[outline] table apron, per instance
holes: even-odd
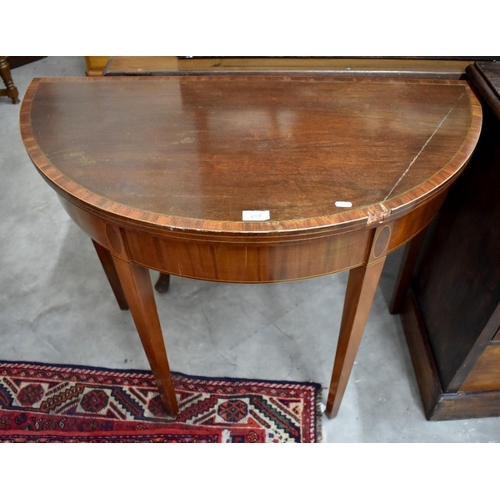
[[[246,239],[235,235],[234,239],[215,235],[211,238],[204,234],[198,238],[191,233],[183,236],[182,232],[157,229],[150,231],[127,226],[89,212],[60,196],[60,200],[67,213],[85,233],[120,259],[173,275],[204,280],[237,283],[264,283],[297,280],[321,276],[361,266],[367,262],[375,230],[383,222],[367,227],[341,233],[337,231],[303,232],[292,237],[284,234],[282,241],[277,236]],[[389,252],[401,246],[427,226],[439,208],[446,193],[443,192],[395,221],[388,248]]]

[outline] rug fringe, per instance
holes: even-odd
[[[224,443],[230,443],[231,441],[231,433],[228,429],[224,429],[222,432],[221,442]]]
[[[318,390],[316,397],[316,432],[317,436],[316,443],[323,443],[323,433],[322,418],[324,411],[326,407],[322,402],[322,390]]]

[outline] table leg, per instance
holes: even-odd
[[[138,332],[149,362],[165,408],[169,415],[174,416],[178,413],[178,405],[171,375],[160,323],[155,302],[153,289],[148,269],[133,263],[124,261],[117,257],[113,256],[113,261],[129,306]]]
[[[121,310],[127,310],[129,309],[127,301],[122,287],[110,251],[106,248],[102,246],[94,240],[92,240],[96,251],[111,287]]]
[[[412,274],[423,244],[427,230],[425,229],[419,233],[409,242],[406,245],[398,276],[389,308],[390,314],[396,314],[400,312],[402,308],[410,283]]]
[[[168,291],[170,283],[170,275],[165,273],[160,273],[156,283],[155,285],[155,289],[160,293],[165,293]]]
[[[375,232],[369,258],[365,265],[350,270],[347,286],[337,348],[325,413],[330,418],[334,418],[338,412],[348,381],[361,340],[384,264],[392,230],[392,223],[377,228]]]

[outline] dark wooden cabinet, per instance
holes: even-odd
[[[403,309],[403,323],[427,418],[433,420],[494,416],[500,415],[500,153],[500,62],[477,63],[467,68],[467,75],[481,99],[484,116],[482,133],[476,150],[463,174],[452,187],[440,213],[430,228],[412,278],[410,289]]]

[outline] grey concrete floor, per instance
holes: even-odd
[[[23,147],[18,126],[20,105],[14,105],[4,96],[0,100],[0,360],[77,364],[115,368],[149,369],[130,314],[119,310],[90,241],[67,216],[54,193],[35,170]],[[227,285],[172,277],[171,290],[165,295],[157,295],[157,303],[172,369],[192,375],[219,376],[319,382],[324,388],[324,402],[332,367],[347,275],[341,274],[299,282],[268,285]],[[401,254],[397,251],[388,258],[346,393],[338,417],[332,420],[323,418],[324,442],[498,442],[500,438],[500,418],[431,422],[426,421],[399,317],[388,314],[388,306]],[[12,70],[13,78],[22,98],[32,78],[42,76],[84,76],[84,57],[50,57]]]

